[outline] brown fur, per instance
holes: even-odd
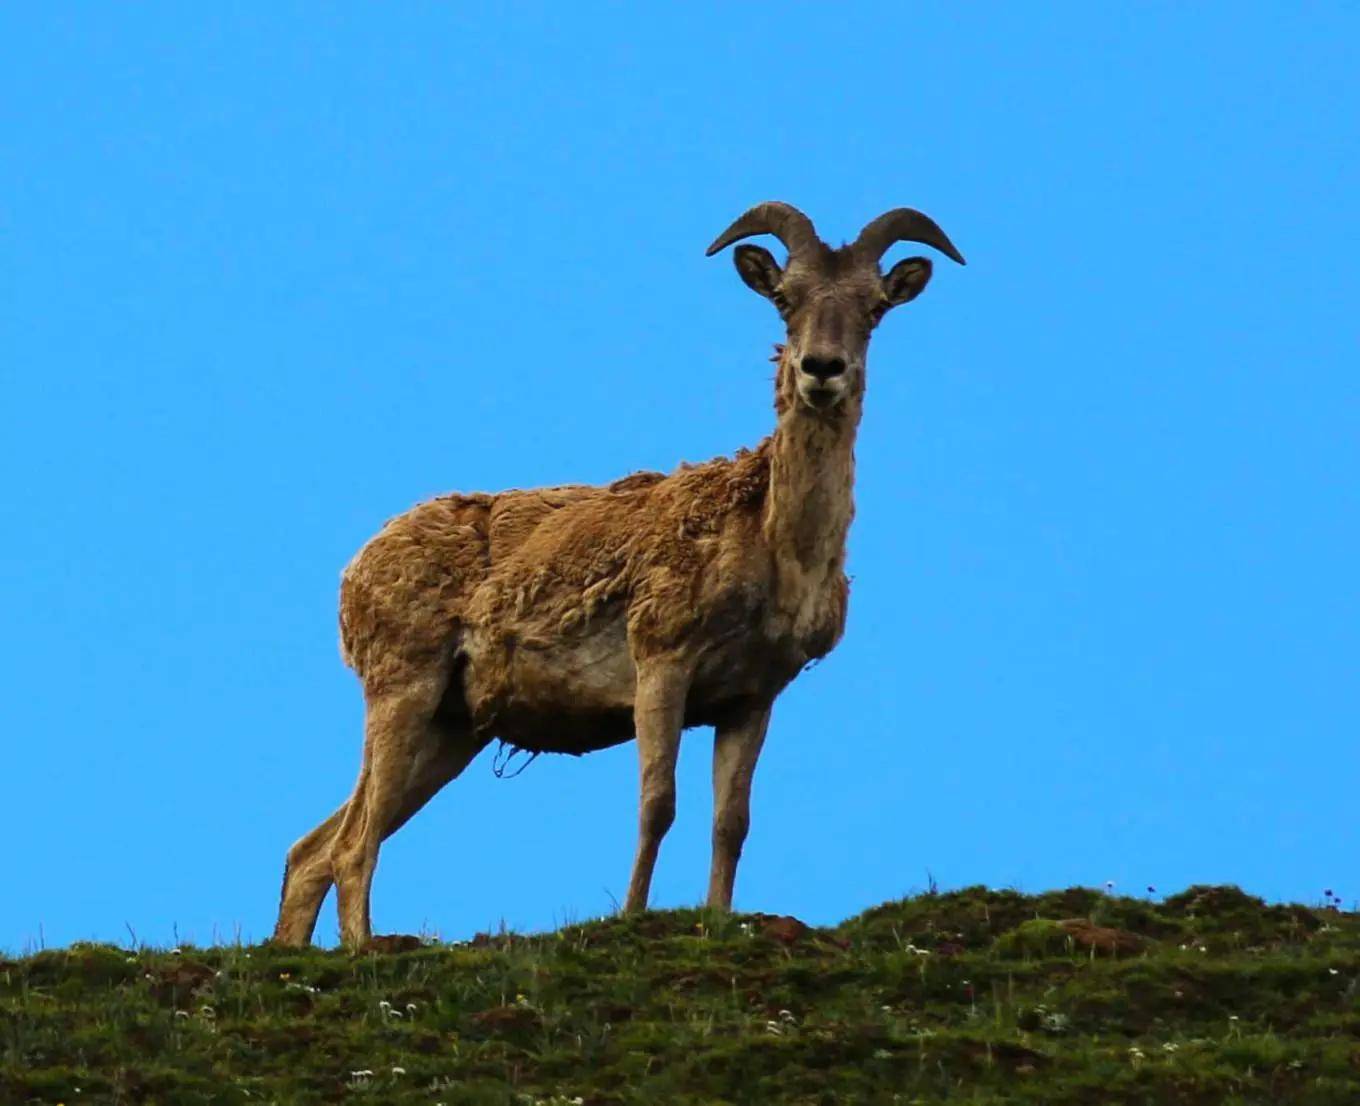
[[[583,753],[638,736],[642,795],[639,851],[627,900],[631,909],[644,907],[657,848],[674,815],[674,755],[684,726],[715,725],[715,821],[710,903],[726,908],[747,824],[751,777],[775,697],[809,661],[825,655],[841,637],[846,613],[845,541],[853,514],[854,441],[864,392],[863,353],[884,301],[877,269],[844,250],[791,259],[783,272],[742,247],[742,279],[777,302],[789,325],[788,344],[777,351],[776,431],[752,450],[663,474],[638,473],[610,484],[439,497],[392,519],[360,551],[343,573],[340,598],[341,654],[362,680],[368,712],[363,767],[352,799],[290,850],[276,940],[305,944],[329,884],[339,885],[342,937],[352,946],[369,940],[368,891],[379,845],[495,737],[534,751]],[[815,355],[840,356],[846,368],[829,403],[802,369]]]

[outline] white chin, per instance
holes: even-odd
[[[842,391],[838,389],[800,388],[799,395],[804,405],[815,411],[828,411],[837,405],[842,398]]]

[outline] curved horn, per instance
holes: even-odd
[[[864,227],[852,248],[876,262],[897,241],[917,242],[930,245],[961,265],[967,263],[941,228],[925,214],[912,208],[898,208],[879,216]]]
[[[706,250],[706,256],[711,256],[736,241],[754,235],[766,233],[775,235],[787,248],[791,257],[807,251],[820,243],[811,220],[794,206],[778,201],[769,201],[752,207],[731,224]]]

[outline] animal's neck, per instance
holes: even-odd
[[[846,539],[853,515],[854,445],[860,414],[860,398],[852,396],[831,412],[820,414],[806,410],[795,400],[792,368],[780,357],[777,400],[778,426],[771,440],[770,485],[763,531],[780,569],[781,583],[794,584],[839,576],[844,560]]]

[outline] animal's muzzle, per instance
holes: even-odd
[[[846,361],[838,356],[805,355],[800,362],[801,371],[823,383],[832,378],[843,375],[846,369]]]

